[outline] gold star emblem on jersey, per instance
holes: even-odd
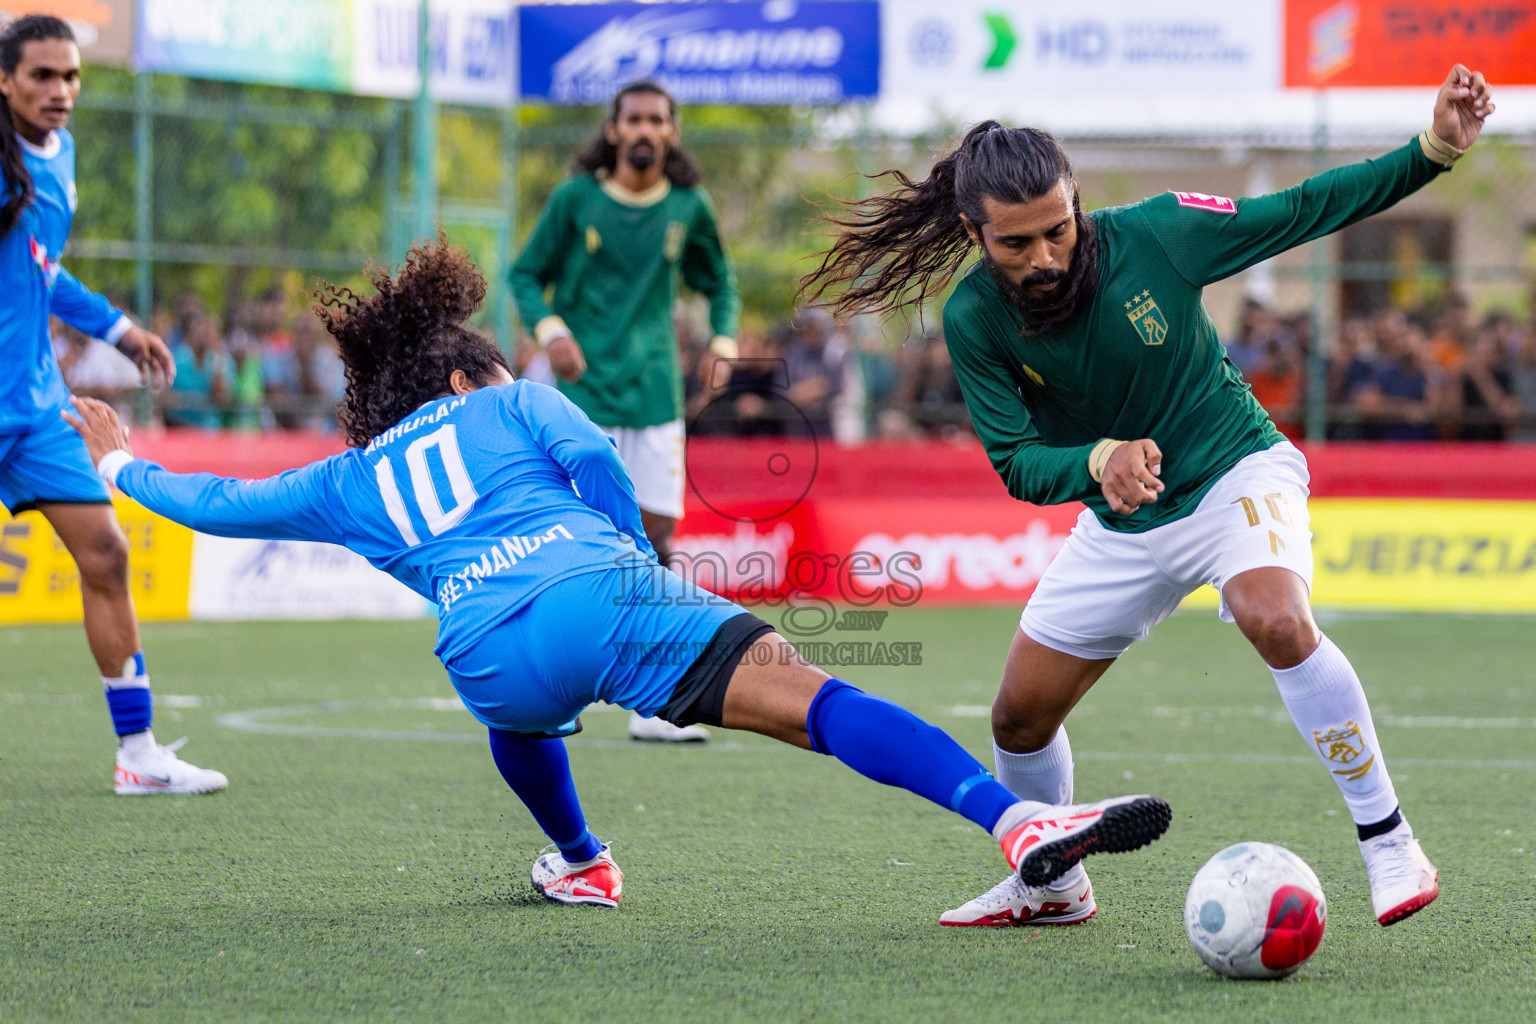
[[[1125,303],[1127,311],[1126,316],[1141,335],[1145,345],[1161,345],[1166,338],[1169,328],[1166,320],[1149,292],[1145,290],[1133,296],[1131,301]]]
[[[601,246],[602,242],[600,234],[595,226],[588,225],[586,229],[585,234],[585,243],[586,249],[589,254],[595,254]]]
[[[1026,364],[1021,363],[1021,368],[1027,377],[1038,386],[1044,387],[1045,383],[1043,377],[1036,371]]]

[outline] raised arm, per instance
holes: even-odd
[[[330,513],[335,500],[333,490],[327,486],[329,459],[261,480],[243,480],[206,473],[184,474],[169,472],[151,461],[133,458],[127,434],[110,405],[93,399],[74,397],[75,414],[64,415],[83,436],[102,477],[154,512],[197,531],[218,536],[321,541],[343,544],[342,532]]]
[[[619,532],[632,538],[639,551],[653,560],[658,557],[646,535],[631,480],[612,441],[580,409],[554,389],[525,380],[503,390],[510,409],[535,440],[568,474],[583,502],[608,518]]]
[[[1198,287],[1228,277],[1293,247],[1324,236],[1388,208],[1449,169],[1478,137],[1484,119],[1495,109],[1484,77],[1456,64],[1437,93],[1432,126],[1408,144],[1381,157],[1330,170],[1283,191],[1252,198],[1229,199],[1193,192],[1170,192],[1140,204],[1152,234],[1183,278]]]
[[[701,205],[688,234],[681,267],[683,278],[688,286],[706,297],[709,303],[712,338],[710,348],[717,354],[733,359],[737,354],[736,337],[740,307],[740,296],[734,268],[723,247],[711,200],[700,190]]]
[[[149,383],[168,386],[173,382],[175,374],[174,360],[169,350],[158,336],[134,325],[125,314],[115,308],[103,297],[91,291],[61,266],[51,296],[50,312],[85,334],[102,339],[116,346],[137,364]]]

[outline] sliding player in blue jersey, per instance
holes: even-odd
[[[69,25],[54,17],[32,15],[15,20],[0,33],[0,293],[0,504],[14,514],[34,508],[47,519],[79,567],[86,636],[100,671],[118,740],[115,787],[118,794],[207,793],[227,787],[225,775],[180,761],[172,746],[159,746],[151,730],[151,693],[129,583],[128,544],[113,514],[108,490],[96,474],[80,438],[59,417],[69,395],[50,345],[50,313],[87,334],[113,342],[153,378],[168,382],[175,372],[171,354],[158,336],[133,326],[127,317],[74,278],[60,263],[76,204],[73,139],[65,128],[80,88],[80,57]]]
[[[1059,875],[1089,853],[1135,849],[1158,837],[1170,823],[1167,803],[1144,795],[1064,808],[1018,800],[943,731],[800,660],[771,626],[736,605],[694,588],[659,565],[646,536],[630,480],[611,440],[557,390],[513,377],[492,342],[464,326],[485,295],[485,280],[464,252],[440,242],[413,247],[400,274],[370,273],[378,294],[365,299],[345,288],[325,286],[320,311],[346,362],[348,384],[342,407],[349,451],[269,479],[248,482],[206,474],[175,474],[133,456],[110,406],[81,398],[70,421],[84,435],[102,475],[153,511],[208,534],[341,543],[439,605],[437,652],[467,709],[488,728],[495,764],[557,848],[532,866],[534,887],[555,901],[613,907],[621,897],[621,875],[605,846],[589,831],[576,795],[562,738],[579,730],[578,714],[601,700],[682,725],[702,723],[752,731],[834,757],[867,777],[921,795],[991,831],[1020,876],[1036,884]],[[640,645],[650,657],[623,656]]]

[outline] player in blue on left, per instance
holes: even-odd
[[[86,635],[101,675],[119,744],[114,785],[118,794],[195,794],[225,789],[225,775],[189,764],[154,739],[149,682],[130,590],[128,544],[114,516],[108,490],[97,475],[80,437],[59,416],[70,398],[51,348],[49,318],[52,314],[88,335],[112,341],[154,381],[168,382],[174,375],[174,361],[160,338],[131,324],[127,317],[74,278],[60,263],[76,206],[73,139],[65,127],[80,89],[80,56],[70,27],[59,18],[29,14],[0,31],[0,294],[0,504],[14,514],[36,508],[50,523],[79,568]]]
[[[612,441],[556,389],[513,379],[495,344],[464,325],[484,299],[486,282],[465,253],[440,242],[414,245],[398,275],[371,270],[376,296],[326,285],[321,313],[347,367],[347,388],[341,409],[349,450],[266,480],[247,481],[204,474],[175,474],[134,456],[110,406],[82,397],[68,418],[85,437],[99,472],[148,508],[203,533],[341,543],[439,606],[437,653],[468,710],[487,727],[495,764],[557,848],[533,863],[532,884],[552,901],[615,907],[623,880],[608,848],[587,829],[563,744],[585,707],[600,700],[681,726],[698,723],[752,731],[835,758],[866,777],[925,797],[992,833],[1011,868],[1045,900],[1045,886],[1088,854],[1133,850],[1159,837],[1171,821],[1168,804],[1151,796],[1129,796],[1069,807],[1019,800],[942,730],[803,661],[769,623],[662,568],[645,533],[633,486]]]

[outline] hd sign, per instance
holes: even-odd
[[[1001,93],[1023,98],[1031,95],[1196,93],[1216,98],[1279,88],[1281,0],[1168,0],[1151,5],[1143,0],[1084,0],[1062,5],[1008,3],[991,0],[888,0],[883,6],[883,96],[920,100],[996,100]]]
[[[763,2],[709,3],[526,4],[520,7],[521,96],[561,104],[602,104],[624,85],[644,78],[659,82],[681,102],[761,104],[828,103],[877,95],[880,76],[880,5],[872,0],[767,0]]]

